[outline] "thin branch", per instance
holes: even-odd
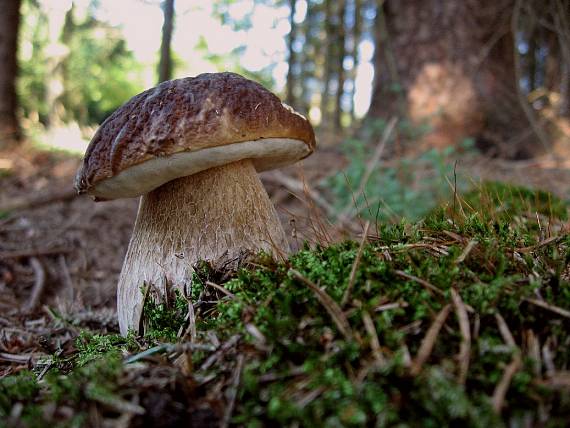
[[[492,403],[493,407],[497,413],[500,413],[504,403],[507,392],[513,377],[522,365],[522,360],[519,349],[507,324],[503,317],[498,312],[495,316],[499,330],[506,344],[514,349],[514,354],[511,361],[504,371],[501,379],[495,388],[492,397]]]
[[[236,366],[234,370],[234,375],[230,386],[227,392],[228,400],[228,404],[225,410],[223,418],[220,427],[225,428],[229,426],[230,422],[233,412],[237,395],[238,388],[239,386],[245,358],[243,354],[238,354],[237,359]]]
[[[469,367],[471,346],[471,335],[469,319],[466,307],[459,293],[453,288],[451,288],[451,295],[455,310],[458,320],[462,337],[459,354],[458,353],[459,367],[459,377],[458,382],[461,384],[465,384]]]
[[[459,264],[463,262],[477,244],[479,242],[476,240],[471,240],[464,249],[460,256],[455,260],[455,264]]]
[[[52,248],[33,248],[20,250],[0,252],[0,259],[15,259],[25,257],[29,257],[61,254],[68,253],[72,251],[72,249],[68,247],[54,247]]]
[[[79,196],[76,190],[72,188],[64,188],[66,189],[52,191],[50,192],[44,191],[30,195],[12,198],[8,201],[0,204],[0,212],[10,212],[20,210],[31,209],[36,208],[53,203],[66,201],[74,199]]]
[[[45,286],[45,281],[46,277],[45,272],[41,263],[36,257],[32,257],[29,261],[32,268],[34,270],[35,280],[31,295],[25,307],[25,311],[29,312],[33,311],[37,306],[39,302]]]
[[[427,289],[436,293],[440,295],[444,295],[444,292],[430,283],[420,278],[413,275],[407,273],[401,270],[394,270],[395,274],[403,278],[414,281],[423,286]]]
[[[364,247],[367,240],[368,233],[370,225],[370,221],[367,221],[364,228],[361,241],[359,247],[357,254],[353,263],[350,275],[348,284],[342,299],[341,303],[341,307],[344,307],[348,302],[354,286],[355,281],[358,268],[361,258]]]
[[[426,333],[421,343],[420,347],[416,356],[412,363],[411,370],[412,375],[418,375],[421,371],[424,364],[431,354],[440,331],[444,324],[451,310],[451,305],[447,304],[438,314]]]
[[[498,327],[502,337],[506,344],[513,348],[517,347],[515,340],[506,322],[501,314],[497,313],[495,316],[497,323]]]
[[[309,287],[313,292],[321,304],[329,314],[340,332],[348,340],[352,340],[353,336],[350,325],[346,317],[338,303],[331,298],[327,293],[311,281],[305,277],[299,272],[290,268],[289,272],[298,280]]]
[[[210,281],[206,281],[206,285],[216,289],[232,299],[236,299],[236,296],[225,288],[226,287],[223,287]]]
[[[370,339],[370,346],[372,350],[373,355],[378,365],[383,366],[386,364],[386,360],[383,355],[375,326],[371,316],[367,311],[363,310],[362,317],[363,323]]]
[[[536,299],[530,298],[526,298],[525,301],[534,305],[550,311],[559,315],[566,318],[570,318],[570,311],[548,303],[544,301]]]
[[[504,403],[507,392],[513,377],[522,365],[522,361],[519,353],[516,353],[512,360],[509,364],[504,370],[502,378],[496,386],[493,393],[492,399],[492,403],[494,410],[498,413],[500,413]]]

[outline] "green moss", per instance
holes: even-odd
[[[82,331],[79,336],[75,339],[75,346],[78,352],[73,355],[73,367],[82,367],[93,361],[99,360],[104,357],[120,358],[125,354],[138,348],[134,336],[132,332],[126,337],[116,334],[98,334],[87,331]]]
[[[13,375],[0,379],[0,417],[3,418],[8,417],[14,403],[32,399],[38,392],[40,388],[33,373],[28,371],[23,371]]]
[[[187,323],[186,316],[188,312],[188,302],[177,289],[168,301],[158,303],[149,297],[145,300],[142,317],[145,325],[145,337],[152,340],[159,340],[173,342],[177,340],[179,330]]]
[[[232,422],[249,426],[444,426],[501,427],[530,419],[538,423],[541,412],[547,411],[551,426],[562,426],[570,415],[570,391],[547,387],[528,354],[528,336],[533,335],[541,347],[548,343],[556,371],[570,367],[570,319],[531,303],[538,298],[561,309],[570,310],[570,284],[568,277],[570,237],[566,234],[550,240],[541,234],[534,217],[517,211],[529,206],[510,204],[507,211],[504,195],[488,203],[499,204],[498,210],[453,212],[448,207],[434,212],[423,221],[415,224],[377,225],[378,237],[362,247],[349,301],[342,309],[340,324],[335,311],[341,306],[359,250],[359,243],[348,241],[326,247],[304,248],[281,264],[263,256],[236,272],[217,272],[206,262],[197,267],[190,294],[194,302],[201,296],[202,302],[195,313],[199,343],[214,335],[222,343],[235,334],[243,337],[235,352],[244,356],[245,361]],[[41,398],[76,408],[80,416],[85,402],[107,407],[109,400],[120,400],[121,356],[138,349],[132,338],[84,333],[78,338],[69,373],[48,373]],[[148,298],[143,309],[147,336],[137,340],[149,347],[157,341],[176,341],[181,328],[185,327],[188,302],[178,293],[161,305]],[[193,373],[197,383],[211,375],[218,379],[190,392],[193,402],[207,403],[220,378],[231,384],[236,354],[229,351],[200,371],[201,365],[213,355],[207,348],[192,352]],[[452,296],[452,287],[467,306],[471,338],[468,370],[464,384],[459,382],[458,354],[463,340]],[[421,371],[412,374],[409,358],[414,358],[436,316],[448,304],[452,308]],[[501,416],[492,411],[491,398],[509,363],[519,354],[524,362],[511,380]],[[22,391],[8,389],[9,402],[0,402],[5,412],[19,399],[31,406],[38,398],[38,385],[22,374]],[[552,217],[553,230],[561,230],[555,216],[564,217],[550,199],[548,215]],[[497,319],[504,321],[518,346],[507,345]],[[208,280],[224,286],[233,298],[205,285]],[[306,282],[313,283],[335,303],[325,302]],[[372,335],[377,337],[383,362],[379,364]],[[531,200],[528,194],[516,193],[526,202]],[[347,321],[349,333],[338,327]]]

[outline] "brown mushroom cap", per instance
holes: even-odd
[[[278,97],[259,84],[234,73],[211,73],[189,78],[167,81],[134,97],[114,112],[100,127],[88,146],[83,163],[78,172],[75,185],[79,193],[87,193],[101,199],[112,199],[138,196],[146,193],[169,181],[214,167],[250,158],[259,172],[293,163],[311,154],[315,147],[315,135],[308,120],[280,101]]]

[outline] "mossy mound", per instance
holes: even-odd
[[[566,426],[570,417],[570,310],[569,253],[570,238],[562,221],[567,210],[553,209],[552,198],[545,204],[531,196],[522,206],[512,203],[505,216],[505,196],[495,210],[470,210],[464,197],[415,224],[381,225],[363,242],[348,241],[327,247],[306,248],[280,263],[262,255],[236,272],[221,272],[204,263],[197,268],[190,297],[194,314],[182,311],[189,303],[178,294],[169,307],[147,301],[144,310],[149,328],[146,337],[124,338],[85,333],[77,338],[74,351],[52,358],[41,382],[35,374],[23,373],[0,380],[0,417],[6,422],[18,406],[22,426],[41,426],[46,420],[68,426],[94,426],[94,421],[127,420],[134,426],[212,426],[228,423],[235,426],[423,426]],[[538,224],[536,213],[549,217],[548,227]]]

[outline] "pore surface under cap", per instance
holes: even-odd
[[[134,97],[112,114],[101,126],[91,141],[76,179],[76,190],[106,199],[140,195],[174,178],[195,173],[207,168],[221,165],[220,160],[232,161],[252,158],[259,171],[292,163],[310,154],[315,148],[314,132],[306,119],[281,102],[276,96],[259,84],[233,73],[214,73],[165,82]],[[136,166],[137,170],[131,174],[127,172]],[[146,168],[141,166],[152,161]],[[213,160],[207,158],[211,153]],[[199,158],[193,159],[200,152]]]
[[[310,152],[306,144],[298,140],[273,138],[269,139],[243,142],[227,145],[203,149],[193,152],[180,152],[167,157],[154,158],[143,163],[133,166],[113,177],[99,182],[89,190],[89,194],[101,200],[135,197],[153,190],[163,184],[178,178],[198,173],[204,170],[245,159],[251,159],[258,172],[272,169],[292,163],[301,158],[307,156]]]

